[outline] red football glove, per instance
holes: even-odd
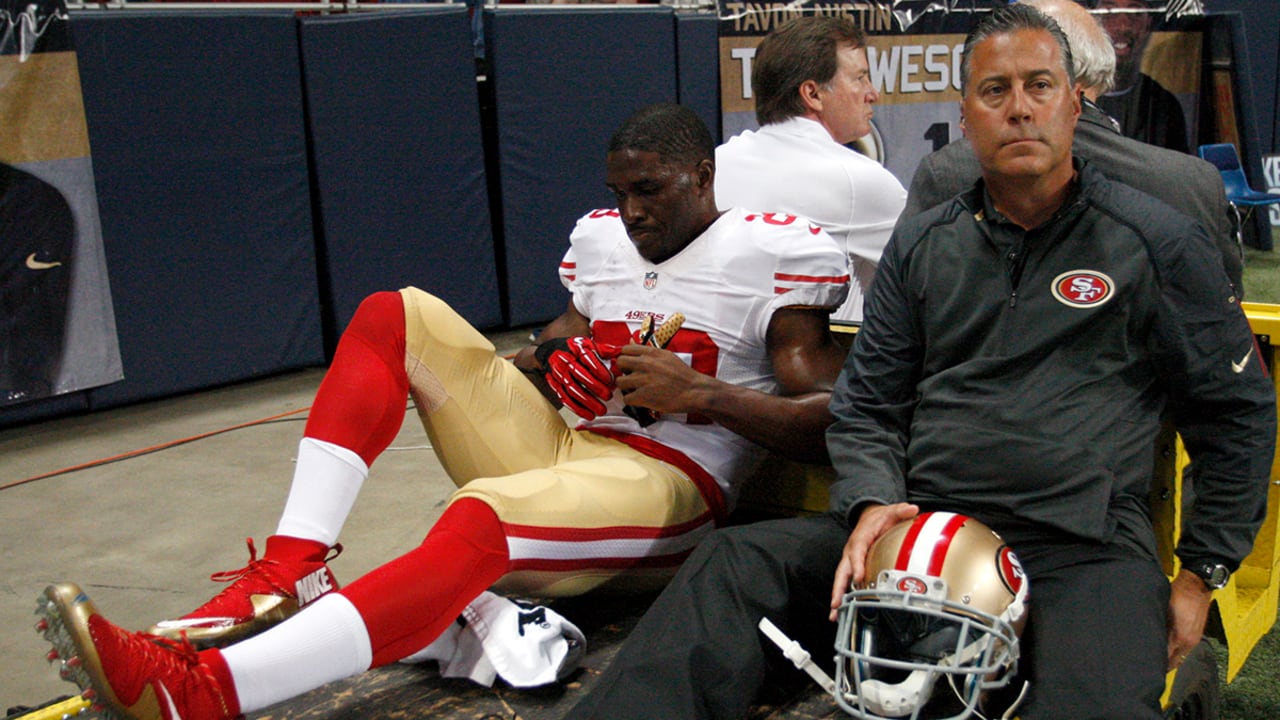
[[[566,338],[556,338],[540,344],[536,350],[535,355],[548,383],[566,407],[579,416],[591,420],[606,412],[605,402],[612,397],[615,379],[604,360],[619,357],[620,347],[603,343],[597,344],[589,337],[575,336]]]

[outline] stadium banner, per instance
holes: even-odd
[[[107,275],[79,73],[64,2],[57,0],[0,0],[0,32],[0,200],[0,407],[120,381],[123,374]]]
[[[784,3],[719,0],[719,50],[723,138],[757,127],[750,82],[751,66],[758,43],[772,28],[801,15],[849,15],[868,36],[868,59],[873,82],[880,94],[870,134],[853,144],[856,149],[877,159],[907,187],[918,163],[926,155],[960,137],[960,69],[963,38],[983,14],[1009,3],[1005,0],[806,0]],[[1126,38],[1116,52],[1141,64],[1130,85],[1115,88],[1115,97],[1099,100],[1133,136],[1165,133],[1184,151],[1194,147],[1200,88],[1201,32],[1194,21],[1203,14],[1202,0],[1081,0],[1113,34]]]
[[[1280,154],[1267,154],[1262,157],[1262,162],[1264,174],[1265,188],[1268,193],[1280,195]],[[1280,227],[1280,203],[1268,205],[1269,220],[1271,227]]]

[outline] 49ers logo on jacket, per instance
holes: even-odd
[[[1075,308],[1091,308],[1100,306],[1110,300],[1115,295],[1115,285],[1110,277],[1100,272],[1082,269],[1070,271],[1061,274],[1054,279],[1051,289],[1054,297],[1063,304]]]

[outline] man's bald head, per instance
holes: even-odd
[[[1103,27],[1087,9],[1073,0],[1020,0],[1024,4],[1034,7],[1055,19],[1066,36],[1071,47],[1074,73],[1086,96],[1093,100],[1111,89],[1115,81],[1116,63],[1115,51]]]

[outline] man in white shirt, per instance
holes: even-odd
[[[849,255],[852,275],[849,297],[832,318],[860,323],[864,295],[868,292],[882,250],[905,203],[906,192],[900,182],[880,164],[845,145],[871,132],[872,106],[880,97],[871,82],[864,33],[847,17],[800,17],[778,27],[761,41],[752,66],[752,87],[760,129],[744,131],[716,149],[716,196],[721,209],[733,207],[790,213],[807,217],[826,230]]]

